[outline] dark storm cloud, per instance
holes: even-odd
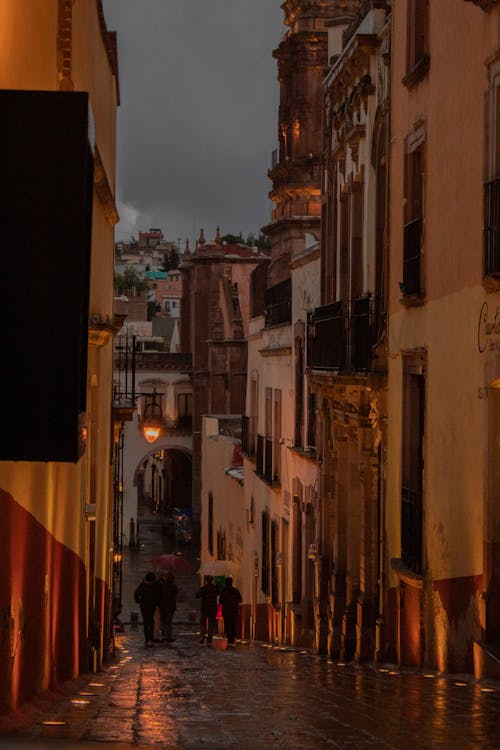
[[[153,226],[161,226],[169,240],[192,238],[194,219],[197,233],[204,226],[207,238],[212,240],[218,223],[223,233],[255,232],[270,219],[268,167],[277,141],[278,91],[276,62],[271,56],[283,33],[282,0],[103,0],[108,28],[118,32],[121,103],[118,116],[118,204],[121,220],[116,234],[121,239]]]

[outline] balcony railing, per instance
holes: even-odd
[[[404,226],[403,270],[403,280],[400,285],[403,296],[422,295],[421,269],[422,229],[422,219],[418,218],[411,221]]]
[[[500,274],[500,177],[485,184],[484,189],[484,275],[488,276]]]
[[[367,295],[351,301],[339,301],[317,308],[308,318],[308,367],[316,369],[334,370],[339,372],[366,371],[370,370],[373,356],[372,350],[375,328],[373,324],[374,300],[372,296]]]
[[[308,366],[323,369],[344,369],[346,361],[347,333],[346,328],[346,318],[344,314],[342,301],[339,301],[316,309],[309,319],[308,334]]]
[[[267,289],[265,293],[265,327],[291,322],[291,279],[286,280]]]
[[[367,296],[354,300],[352,307],[351,326],[351,361],[353,369],[357,371],[362,370],[369,370],[371,363],[372,353],[371,349],[372,345],[372,334],[371,315],[372,299]]]

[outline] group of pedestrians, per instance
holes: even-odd
[[[143,620],[145,641],[145,647],[153,647],[155,639],[155,615],[158,609],[160,616],[160,636],[157,640],[168,642],[174,641],[172,627],[173,617],[176,607],[178,588],[175,583],[174,576],[171,572],[157,578],[153,572],[148,572],[135,591],[134,596],[135,601],[139,604]]]
[[[173,642],[172,622],[177,600],[178,590],[172,571],[158,578],[153,572],[148,572],[135,591],[134,597],[140,608],[143,620],[145,644],[148,648],[154,646],[155,614],[159,609],[161,623],[161,636],[158,640],[169,642]],[[242,599],[240,592],[234,585],[231,577],[225,577],[223,588],[215,584],[211,575],[205,575],[204,584],[195,595],[200,599],[200,643],[210,646],[217,627],[217,619],[218,605],[221,605],[225,634],[227,639],[228,647],[234,648],[239,609]]]
[[[239,590],[234,585],[231,577],[225,577],[224,589],[220,590],[213,581],[212,576],[206,575],[204,584],[200,589],[196,596],[201,599],[200,614],[200,643],[210,646],[212,642],[213,634],[216,628],[216,620],[219,603],[222,608],[222,616],[224,623],[224,629],[229,647],[234,647],[236,632],[236,627],[239,614],[239,606],[242,600]]]

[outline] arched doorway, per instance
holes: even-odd
[[[163,448],[159,447],[152,450],[142,457],[135,469],[134,482],[137,492],[137,507],[139,516],[148,511],[154,514],[167,514],[174,508],[181,509],[190,515],[192,508],[192,458],[190,453],[183,449],[177,448]]]

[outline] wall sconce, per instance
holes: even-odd
[[[277,550],[275,558],[276,565],[277,567],[281,567],[283,562],[282,556],[282,552]]]
[[[318,558],[318,549],[316,544],[310,544],[308,548],[308,559],[314,562],[316,562]]]
[[[161,399],[161,395],[154,389],[152,393],[146,393],[140,394],[145,397],[151,397],[152,400],[145,406],[142,419],[142,428],[144,437],[148,443],[154,443],[161,435],[163,428],[163,413],[161,403],[158,399]]]
[[[113,560],[116,565],[120,564],[122,560],[122,554],[119,550],[115,550],[114,554],[113,555]]]

